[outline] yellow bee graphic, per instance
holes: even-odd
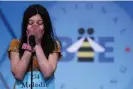
[[[95,52],[105,52],[105,48],[103,47],[92,39],[91,37],[83,37],[81,38],[73,44],[67,48],[67,52],[74,53],[75,52],[79,52],[77,53],[78,59],[78,61],[93,61],[94,53]]]

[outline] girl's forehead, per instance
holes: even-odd
[[[34,15],[33,16],[28,19],[30,20],[42,20],[41,16],[38,14]]]

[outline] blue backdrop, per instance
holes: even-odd
[[[52,20],[52,23],[55,31],[62,43],[63,48],[62,49],[63,56],[61,61],[59,63],[57,69],[55,73],[56,83],[56,89],[133,89],[133,48],[133,2],[112,2],[108,1],[104,2],[104,1],[100,2],[84,1],[77,2],[75,1],[71,2],[67,1],[67,2],[56,1],[54,2],[50,1],[34,2],[36,1],[30,2],[29,1],[23,2],[6,2],[2,1],[4,2],[0,2],[0,41],[1,39],[0,46],[0,89],[12,89],[15,80],[10,70],[10,62],[7,55],[7,51],[10,41],[14,38],[19,39],[21,30],[21,24],[24,10],[31,4],[36,3],[42,4],[47,8]],[[81,39],[79,42],[79,38],[89,38],[85,43]],[[89,52],[88,47],[94,49]],[[87,57],[86,59],[83,57]]]

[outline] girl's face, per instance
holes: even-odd
[[[44,33],[44,26],[43,21],[40,15],[38,14],[35,15],[29,18],[28,24],[27,27],[27,32],[26,30],[27,34],[28,38],[30,35],[36,35],[34,36],[40,35],[41,37]]]

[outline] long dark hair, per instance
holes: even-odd
[[[23,43],[27,43],[27,37],[26,32],[29,19],[31,17],[37,14],[39,14],[43,20],[44,28],[45,31],[44,32],[43,39],[42,37],[41,45],[46,56],[48,59],[49,54],[54,50],[58,47],[56,46],[58,46],[56,41],[58,40],[59,44],[60,43],[59,39],[56,37],[53,31],[51,20],[47,10],[45,7],[39,4],[32,4],[34,5],[30,5],[25,11],[23,17],[22,27],[22,31],[20,41],[20,45],[19,50],[20,56],[21,58],[24,52],[25,51],[21,49],[21,48],[23,44]]]

